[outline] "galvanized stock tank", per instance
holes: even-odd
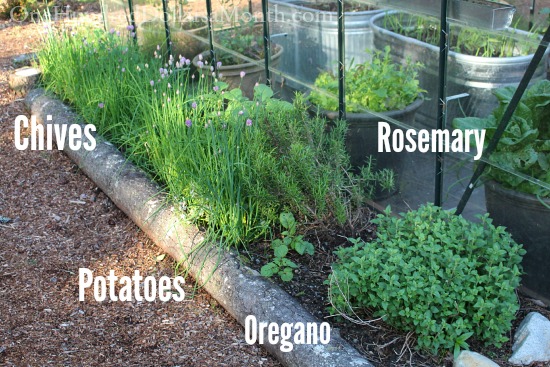
[[[467,116],[484,117],[490,114],[493,109],[498,106],[498,102],[491,92],[497,88],[509,85],[518,85],[526,70],[534,54],[506,57],[486,57],[472,56],[450,51],[448,60],[447,97],[463,93],[468,93],[469,97],[451,101],[447,105],[447,126],[449,127],[453,118]],[[397,62],[405,64],[408,57],[414,62],[418,61],[423,63],[425,67],[419,74],[419,79],[421,87],[427,90],[426,95],[428,99],[417,112],[416,121],[420,128],[432,128],[436,127],[438,100],[437,102],[439,80],[438,75],[438,67],[439,47],[408,37],[393,32],[383,27],[386,14],[379,14],[371,18],[374,48],[382,51],[386,45],[390,45],[392,58]],[[511,28],[510,33],[511,37],[522,38],[527,42],[536,43],[537,39],[527,40],[528,33],[523,31]],[[532,82],[545,78],[545,68],[544,63],[540,63],[533,77]],[[413,17],[404,13],[403,19]],[[396,14],[395,11],[387,14]]]
[[[335,4],[335,2],[321,1],[287,0],[274,0],[269,2],[270,27],[272,36],[286,32],[287,36],[276,36],[272,38],[274,42],[282,45],[285,49],[278,69],[291,77],[312,85],[320,71],[327,70],[337,71],[338,53],[338,20],[336,11],[323,11],[310,7],[316,4]],[[371,58],[364,50],[373,49],[373,37],[369,21],[373,16],[382,12],[382,10],[369,10],[367,11],[345,12],[345,21],[346,63],[361,63]],[[299,85],[301,84],[285,78],[285,83],[296,89],[305,89]],[[279,76],[275,79],[279,82],[283,79]]]

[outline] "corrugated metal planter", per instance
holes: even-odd
[[[550,303],[550,274],[547,270],[550,263],[550,208],[550,199],[543,199],[544,205],[536,196],[505,188],[495,181],[485,182],[485,192],[487,209],[495,225],[505,226],[517,242],[523,244],[527,252],[522,261],[523,269],[525,273],[522,280],[522,284],[526,291],[538,298]]]
[[[462,93],[467,93],[471,96],[455,101],[450,101],[447,105],[447,119],[449,123],[456,117],[472,116],[481,117],[487,116],[498,104],[492,93],[493,89],[509,85],[518,85],[531,60],[534,55],[507,57],[483,57],[466,55],[450,51],[448,60],[447,91],[448,96],[456,95]],[[438,100],[438,69],[439,47],[409,37],[403,36],[383,28],[385,14],[378,14],[371,19],[371,25],[373,32],[373,41],[375,49],[383,50],[386,45],[391,45],[391,54],[395,61],[404,64],[409,57],[413,62],[420,61],[426,66],[419,74],[420,85],[427,90],[427,96],[430,100],[426,101],[417,114],[416,121],[420,123],[423,127],[434,128],[436,124]],[[544,66],[542,62],[536,71],[532,81],[543,79],[545,75]],[[528,33],[519,30],[511,29],[516,36],[527,37]]]
[[[312,84],[321,70],[330,70],[337,71],[338,51],[337,35],[338,23],[337,13],[333,11],[323,11],[312,8],[310,4],[322,4],[327,1],[274,0],[269,2],[270,26],[272,34],[288,33],[287,37],[278,37],[273,40],[284,46],[287,51],[281,59],[280,70],[301,81]],[[370,59],[365,50],[373,48],[372,37],[369,21],[372,16],[378,14],[383,10],[368,10],[370,11],[345,12],[345,31],[346,57],[348,62],[354,59],[354,63],[361,63]],[[296,83],[288,82],[295,88],[299,88]]]
[[[346,148],[350,156],[350,162],[354,170],[366,164],[368,156],[372,156],[376,162],[376,169],[392,169],[397,176],[397,181],[402,174],[404,162],[406,155],[405,153],[390,152],[378,153],[378,125],[379,121],[388,121],[365,111],[364,113],[346,113],[346,121],[348,125],[348,132],[346,138]],[[410,125],[414,124],[415,114],[424,102],[423,98],[419,98],[402,110],[388,111],[381,114],[395,120],[406,123]],[[333,121],[339,118],[338,112],[319,109],[316,106],[312,105],[309,111],[315,114],[319,113],[319,115]],[[378,200],[394,193],[383,192],[380,188],[377,187],[374,199]],[[390,122],[392,130],[402,130],[401,128]],[[399,187],[399,183],[396,181],[396,191]]]

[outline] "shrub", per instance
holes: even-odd
[[[329,279],[333,308],[334,312],[352,313],[354,308],[373,308],[375,317],[381,317],[392,326],[404,331],[415,331],[419,347],[435,353],[454,348],[467,347],[466,339],[473,334],[481,340],[498,346],[507,340],[505,333],[510,330],[512,321],[519,306],[514,290],[520,283],[520,264],[524,251],[502,227],[494,227],[487,215],[479,217],[481,223],[472,223],[450,211],[428,204],[406,214],[401,218],[391,216],[388,209],[373,221],[378,227],[377,239],[367,244],[360,239],[350,239],[354,246],[337,250],[338,260]]]

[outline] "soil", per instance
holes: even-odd
[[[132,276],[137,269],[144,276],[174,276],[176,266],[169,257],[163,258],[157,247],[60,151],[17,151],[14,145],[14,120],[19,114],[30,115],[25,109],[22,99],[9,90],[7,81],[13,56],[32,51],[37,47],[42,26],[0,22],[0,145],[0,242],[0,366],[281,366],[259,346],[245,344],[243,329],[204,291],[193,292],[193,279],[186,279],[186,299],[182,302],[95,302],[87,291],[85,303],[78,300],[78,269],[83,267],[94,271],[94,275],[108,275],[111,269],[118,276]],[[97,13],[93,23],[98,23]]]

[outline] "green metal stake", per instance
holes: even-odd
[[[449,27],[447,17],[448,0],[441,0],[440,38],[439,47],[440,51],[439,56],[439,67],[438,76],[439,80],[438,97],[437,124],[436,128],[439,130],[446,128],[446,94],[447,82],[446,78],[447,74],[448,45]],[[434,191],[435,195],[434,202],[435,206],[441,206],[442,202],[443,181],[444,169],[444,152],[436,152],[435,173],[435,187]]]
[[[168,11],[167,0],[162,0],[163,13],[165,30],[166,40],[167,45],[168,55],[172,55],[172,46],[170,34],[170,30],[168,20]]]
[[[269,86],[271,85],[271,79],[269,67],[270,56],[270,52],[271,44],[269,32],[268,6],[268,0],[262,0],[263,27],[264,49],[264,61],[266,80],[266,85]]]
[[[345,40],[344,36],[345,32],[344,4],[344,0],[338,0],[338,7],[337,11],[338,21],[338,34],[337,38],[338,46],[338,71],[339,93],[339,119],[346,119],[345,92]]]
[[[133,0],[128,0],[128,4],[130,13],[131,25],[133,26],[133,30],[135,33],[134,40],[137,40],[137,33],[135,21],[134,11],[133,4]]]
[[[211,0],[206,0],[207,16],[207,23],[209,39],[210,54],[211,60],[211,65],[215,68],[217,76],[218,70],[213,43],[213,39],[212,14],[212,9]]]

